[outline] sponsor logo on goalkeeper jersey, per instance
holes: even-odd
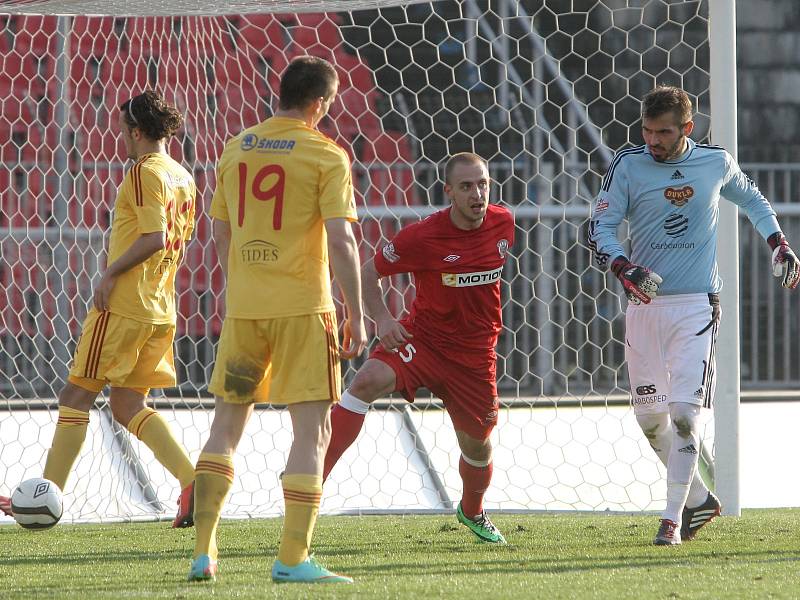
[[[680,170],[675,170],[671,177],[672,180],[675,180],[684,179],[684,175],[682,174]]]
[[[675,206],[682,207],[694,196],[694,190],[691,186],[687,185],[680,188],[667,187],[664,191],[664,196],[669,202]]]
[[[459,273],[455,274],[443,273],[441,275],[443,285],[450,287],[467,287],[492,284],[500,280],[502,271],[502,267],[487,271],[468,273]]]
[[[244,151],[256,150],[262,152],[269,152],[288,153],[292,151],[296,144],[296,140],[282,139],[277,139],[265,138],[259,139],[257,135],[250,133],[243,137],[241,143],[241,149]]]
[[[695,242],[653,242],[650,244],[650,248],[656,250],[678,250],[695,249]]]
[[[664,220],[664,229],[668,236],[675,238],[683,237],[688,229],[688,218],[685,216],[678,213],[672,213]]]
[[[657,389],[655,385],[642,385],[637,387],[636,386],[633,402],[634,405],[644,405],[653,404],[666,401],[666,394],[657,394]]]
[[[594,213],[597,214],[604,212],[609,208],[609,204],[607,200],[603,199],[598,199],[598,200],[595,206]]]
[[[389,243],[382,248],[382,254],[385,260],[386,260],[390,263],[394,263],[400,260],[399,254],[396,254],[395,249],[393,243]]]
[[[244,244],[241,248],[241,252],[242,262],[247,265],[266,264],[277,261],[279,256],[279,248],[273,244],[262,240],[254,240]]]

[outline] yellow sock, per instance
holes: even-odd
[[[50,450],[48,452],[43,477],[55,483],[63,491],[70,472],[80,452],[89,425],[89,413],[63,406],[59,406],[59,415]]]
[[[208,554],[212,560],[216,560],[218,555],[216,536],[217,527],[225,500],[233,482],[234,474],[232,456],[221,454],[201,453],[194,472],[195,490],[194,520],[196,535],[196,541],[193,559],[203,554]]]
[[[157,460],[174,476],[179,480],[181,489],[186,487],[194,480],[194,468],[185,449],[178,443],[165,419],[155,410],[146,407],[134,416],[127,425],[129,431],[150,448]]]
[[[294,566],[305,560],[308,556],[312,536],[320,505],[322,490],[322,477],[317,475],[303,474],[283,475],[282,482],[285,504],[285,517],[281,541],[278,553],[278,558],[285,566]]]

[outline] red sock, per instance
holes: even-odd
[[[463,493],[461,503],[462,512],[470,519],[482,513],[483,508],[482,504],[484,495],[490,484],[493,470],[493,464],[491,461],[486,467],[476,467],[471,465],[465,461],[462,455],[459,464],[459,470],[463,484]]]
[[[345,451],[356,439],[359,433],[366,415],[353,412],[337,404],[332,408],[331,413],[332,434],[328,449],[326,454],[324,463],[323,480],[326,480],[333,467]]]

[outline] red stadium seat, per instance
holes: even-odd
[[[225,133],[226,139],[235,135],[245,129],[254,125],[263,120],[264,114],[262,104],[264,100],[258,96],[255,90],[246,86],[241,88],[230,86],[224,93],[224,98],[220,101],[218,106],[222,115],[224,127],[221,131]]]
[[[387,131],[381,134],[374,139],[365,141],[362,161],[369,172],[369,188],[366,199],[367,204],[404,205],[414,205],[419,204],[414,185],[414,176],[412,166],[414,161],[408,139],[405,135],[398,132]]]
[[[327,19],[320,20],[317,24],[311,25],[307,25],[303,15],[299,19],[300,24],[292,28],[291,33],[292,40],[301,48],[307,49],[318,45],[331,50],[339,48],[342,43],[342,37],[338,25]]]
[[[297,13],[296,18],[296,23],[308,27],[316,27],[325,22],[332,23],[338,25],[342,24],[342,20],[338,13],[334,12],[329,12],[327,13]]]
[[[0,142],[0,147],[2,151],[2,160],[14,162],[20,160],[30,163],[35,162],[42,145],[42,130],[36,118],[37,105],[35,100],[29,96],[15,92],[3,98],[2,109],[0,116],[0,130],[4,130],[7,134]]]
[[[28,163],[32,165],[36,164],[41,161],[45,165],[44,155],[47,151],[43,144],[44,136],[43,130],[38,121],[34,119],[32,123],[28,128],[26,134],[26,138],[21,150],[21,159],[24,163]]]
[[[147,84],[147,63],[141,60],[134,60],[130,57],[118,56],[103,61],[102,65],[103,77],[103,81],[119,87],[123,84],[129,89],[143,89]]]
[[[129,42],[129,48],[125,55],[135,60],[143,57],[168,55],[173,36],[171,17],[156,17],[150,16],[143,17],[128,18],[126,24],[126,30]]]
[[[267,14],[249,14],[238,20],[238,29],[241,41],[245,43],[247,50],[270,53],[279,52],[288,46],[290,41],[290,36],[286,27],[275,15]],[[246,48],[239,48],[241,52]]]
[[[70,40],[73,57],[80,57],[86,59],[93,56],[101,57],[106,56],[114,56],[120,52],[120,37],[116,31],[117,27],[113,18],[100,17],[74,16],[73,21]]]
[[[28,15],[19,18],[17,22],[19,29],[16,34],[14,42],[14,50],[23,55],[29,52],[36,55],[53,55],[55,48],[55,44],[57,28],[57,16]]]

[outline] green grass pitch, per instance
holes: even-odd
[[[355,585],[274,585],[269,576],[280,533],[281,520],[222,521],[219,536],[221,550],[219,579],[213,584],[185,582],[193,541],[193,530],[172,530],[168,522],[106,525],[61,525],[49,531],[25,531],[15,525],[0,527],[0,599],[162,598],[166,599],[221,598],[296,598],[577,599],[707,599],[800,598],[800,509],[746,510],[741,518],[718,518],[699,533],[697,539],[678,547],[657,547],[650,545],[659,521],[655,515],[569,514],[497,514],[492,517],[510,542],[506,547],[481,544],[451,516],[321,517],[316,527],[314,550],[323,565],[356,578]]]

